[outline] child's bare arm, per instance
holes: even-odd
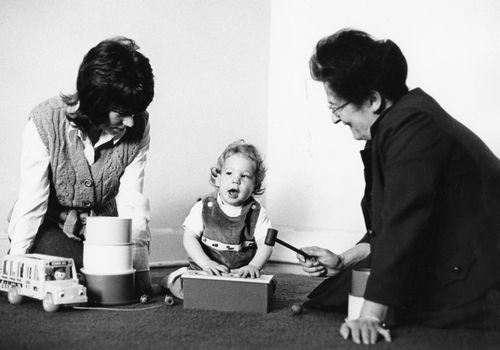
[[[256,267],[260,270],[262,269],[270,257],[273,251],[273,247],[268,245],[264,244],[264,239],[263,239],[257,242],[257,249],[256,254],[249,264],[250,264]]]
[[[258,278],[260,275],[260,271],[271,256],[273,249],[272,247],[264,244],[264,240],[257,242],[257,250],[255,255],[248,265],[232,271],[233,273],[237,273],[240,277],[245,277]]]
[[[199,237],[195,233],[188,229],[185,229],[183,239],[183,243],[186,250],[188,254],[194,262],[204,270],[212,274],[219,275],[223,272],[225,273],[229,272],[226,266],[220,264],[210,259],[204,252],[200,242]]]

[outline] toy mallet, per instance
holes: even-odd
[[[314,258],[303,251],[277,238],[278,231],[275,229],[269,228],[264,243],[269,246],[274,246],[276,242],[297,253],[301,255],[306,259],[311,260]]]

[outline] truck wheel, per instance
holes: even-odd
[[[23,298],[23,296],[19,294],[19,291],[17,287],[15,286],[11,286],[8,292],[8,301],[12,304],[18,304],[22,302]]]
[[[59,306],[59,305],[53,303],[53,299],[52,294],[48,293],[49,294],[46,294],[42,301],[43,307],[43,309],[47,312],[54,312],[58,310]]]

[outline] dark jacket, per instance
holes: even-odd
[[[411,313],[418,314],[446,312],[460,307],[481,296],[489,288],[500,281],[500,161],[476,135],[445,112],[435,100],[419,89],[411,91],[380,116],[371,128],[372,141],[368,142],[362,156],[365,163],[365,174],[367,186],[362,204],[369,233],[361,241],[371,243],[371,275],[367,284],[365,299],[384,304],[402,306]]]

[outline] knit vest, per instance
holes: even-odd
[[[118,216],[115,198],[119,189],[120,179],[127,165],[131,163],[139,151],[139,146],[148,117],[147,113],[134,117],[134,128],[126,133],[115,145],[111,142],[98,149],[99,155],[98,160],[90,166],[85,156],[83,143],[75,131],[69,132],[70,124],[66,116],[66,111],[68,107],[61,99],[56,97],[42,103],[31,112],[30,118],[34,123],[40,136],[50,155],[50,193],[47,213],[45,218],[57,222],[69,237],[76,238],[83,233],[85,220],[80,220],[82,212],[86,215]],[[142,130],[141,137],[137,137],[137,129]]]
[[[255,242],[254,233],[257,221],[260,211],[260,204],[251,196],[242,206],[241,214],[236,217],[230,217],[224,213],[217,202],[217,192],[206,196],[202,200],[203,204],[202,215],[204,230],[201,237],[202,246],[206,254],[212,259],[226,266],[230,269],[235,269],[248,264],[255,255],[257,247]]]

